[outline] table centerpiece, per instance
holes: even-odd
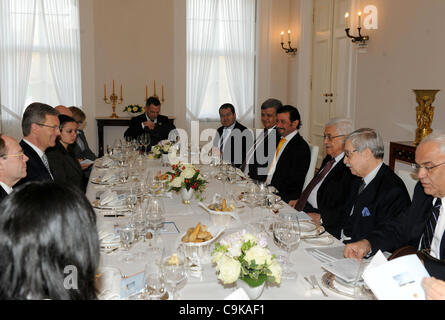
[[[254,235],[244,230],[230,234],[215,245],[214,249],[212,252],[212,262],[216,264],[216,270],[218,274],[218,279],[224,284],[231,284],[236,282],[237,286],[243,288],[251,299],[256,299],[261,295],[266,281],[280,283],[282,270],[280,266],[275,259],[275,255],[271,254],[270,250],[268,249],[266,235],[262,234]]]
[[[199,170],[192,164],[185,164],[180,163],[172,165],[172,171],[166,173],[171,176],[169,185],[169,189],[177,192],[181,192],[182,200],[184,204],[189,204],[194,193],[196,198],[202,200],[201,194],[205,190],[205,186],[208,182],[204,179]]]

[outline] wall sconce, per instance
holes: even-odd
[[[291,47],[291,30],[288,30],[288,48],[284,47],[284,31],[281,32],[281,46],[282,48],[287,54],[292,55],[296,55],[297,49]]]
[[[361,35],[361,20],[362,12],[358,12],[358,29],[357,27],[358,32],[358,36],[354,36],[350,35],[349,16],[349,12],[346,12],[345,17],[345,21],[346,27],[345,31],[348,38],[351,38],[353,43],[354,43],[358,42],[360,46],[367,46],[366,41],[370,40],[369,39],[369,36],[365,36]]]

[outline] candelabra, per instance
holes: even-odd
[[[156,93],[156,80],[154,80],[153,89],[154,87],[153,97],[159,98],[157,94]],[[164,97],[164,87],[163,85],[161,86],[162,92],[162,96],[160,100],[162,104],[163,104],[165,100]],[[148,88],[146,84],[145,89],[145,102],[147,101],[148,97]]]
[[[292,55],[296,55],[297,49],[298,48],[292,48],[291,45],[291,37],[290,39],[291,32],[292,31],[288,30],[288,47],[287,49],[284,45],[284,39],[283,41],[284,33],[285,32],[281,32],[281,46],[282,48],[287,54]]]
[[[354,36],[350,35],[350,28],[347,28],[345,29],[347,37],[352,39],[353,44],[354,43],[358,42],[364,45],[367,43],[365,42],[369,40],[369,36],[362,36],[361,33],[361,27],[359,27],[357,28],[358,32],[358,36]]]
[[[116,105],[121,104],[122,104],[123,100],[122,91],[122,85],[121,83],[120,92],[120,99],[115,93],[115,83],[113,79],[113,90],[111,95],[110,95],[109,99],[107,98],[106,89],[106,85],[104,85],[104,100],[106,104],[111,104],[112,106],[113,113],[112,114],[110,117],[114,119],[119,118],[116,113]]]

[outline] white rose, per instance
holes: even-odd
[[[276,283],[280,285],[282,273],[282,269],[280,265],[275,261],[273,261],[271,265],[270,264],[269,269],[271,273],[267,275],[274,277]]]
[[[245,259],[249,264],[249,266],[254,259],[257,265],[262,265],[266,263],[267,265],[271,264],[271,256],[269,251],[270,250],[256,246],[251,248],[246,252]]]
[[[218,266],[219,272],[218,279],[220,279],[221,280],[223,284],[229,284],[233,283],[238,279],[241,272],[241,266],[240,262],[234,259],[228,258],[227,256],[223,256],[219,261]]]
[[[171,146],[168,144],[164,146],[163,149],[164,152],[168,152],[169,151]]]
[[[242,243],[239,241],[237,242],[233,242],[229,248],[228,249],[228,253],[233,257],[239,257],[241,254]]]
[[[182,171],[181,176],[185,178],[185,179],[189,179],[193,177],[195,173],[195,170],[192,168],[188,167],[188,169],[186,166],[186,169]]]
[[[182,187],[181,186],[182,182],[184,181],[183,178],[179,177],[175,177],[177,178],[173,178],[175,179],[169,183],[170,186],[176,188]]]
[[[212,253],[212,260],[211,258],[212,263],[214,263],[218,264],[220,260],[224,255],[224,253],[220,251],[219,251]]]
[[[250,240],[252,244],[254,243],[258,243],[258,241],[257,237],[252,234],[248,233],[247,233],[243,235],[242,240],[246,242],[248,242]]]

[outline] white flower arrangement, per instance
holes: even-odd
[[[193,189],[196,193],[197,198],[204,190],[207,182],[201,174],[199,170],[192,164],[185,164],[179,163],[172,166],[172,171],[166,173],[170,175],[170,181],[169,186],[170,190],[173,190],[177,192],[182,188],[186,188],[188,190]]]
[[[281,266],[276,262],[275,257],[267,247],[267,241],[264,234],[255,235],[247,232],[245,229],[241,231],[234,233],[226,237],[216,244],[212,254],[212,262],[216,264],[216,270],[218,274],[218,278],[224,284],[230,284],[240,279],[246,282],[252,287],[256,287],[262,284],[266,281],[280,283],[282,272]]]
[[[152,147],[152,151],[151,149],[154,158],[159,158],[163,155],[161,154],[168,154],[171,148],[172,144],[169,140],[162,140],[156,145]]]

